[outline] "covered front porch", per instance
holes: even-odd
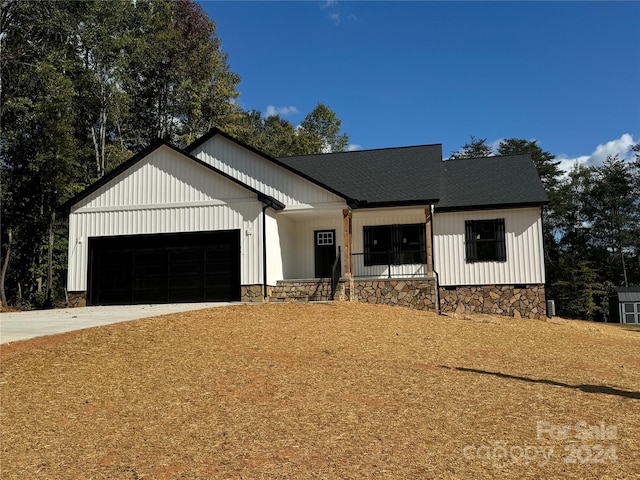
[[[268,301],[302,301],[347,300],[406,305],[421,308],[436,309],[437,287],[433,270],[431,223],[431,208],[402,207],[360,210],[333,208],[284,211],[277,214],[281,252],[282,277],[268,287]]]
[[[311,208],[284,209],[273,216],[273,228],[267,232],[269,236],[267,249],[269,268],[275,263],[278,268],[274,280],[319,279],[331,277],[334,260],[339,254],[341,258],[339,276],[347,278],[380,278],[425,277],[433,276],[432,217],[430,206],[425,208],[407,207],[360,209],[343,208],[345,204]]]

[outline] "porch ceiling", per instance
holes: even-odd
[[[283,210],[278,212],[278,215],[283,215],[294,221],[301,221],[330,218],[334,219],[337,217],[342,218],[342,212],[344,208],[347,208],[347,205],[342,203],[330,203],[332,204],[312,205],[300,205],[288,206]]]

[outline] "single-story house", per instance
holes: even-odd
[[[443,161],[441,144],[273,158],[214,128],[184,150],[159,140],[65,203],[69,216],[68,290],[70,297],[93,305],[227,300],[258,301],[335,299],[394,304],[446,312],[484,312],[535,318],[545,316],[545,277],[541,212],[548,199],[529,154]]]
[[[640,325],[640,287],[616,287],[616,293],[610,297],[610,317],[612,322],[617,323],[631,324]]]

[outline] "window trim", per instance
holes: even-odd
[[[426,223],[415,223],[411,224],[397,224],[375,225],[363,225],[364,266],[368,267],[380,265],[407,265],[426,264]],[[388,229],[389,237],[389,247],[384,252],[380,251],[370,251],[373,244],[372,234],[376,230],[384,229]],[[410,250],[405,247],[403,229],[409,227],[418,228],[418,236],[419,250]],[[376,261],[371,258],[377,254],[380,255],[385,254],[385,262]],[[415,260],[418,255],[418,262],[412,261],[408,262],[404,260],[411,257],[406,254],[412,254],[413,258],[410,260]]]
[[[506,262],[507,258],[506,247],[505,218],[496,218],[498,219],[465,220],[465,259],[466,263]],[[493,227],[494,239],[478,239],[479,226],[488,224],[493,222]],[[493,244],[494,254],[489,258],[481,258],[482,254],[479,254],[478,245],[487,245]]]

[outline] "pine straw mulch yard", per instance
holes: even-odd
[[[6,479],[120,478],[124,479],[263,478],[638,478],[640,467],[640,332],[616,326],[557,319],[539,321],[487,316],[444,317],[402,308],[350,303],[242,305],[158,317],[12,344],[1,348],[1,478]]]

